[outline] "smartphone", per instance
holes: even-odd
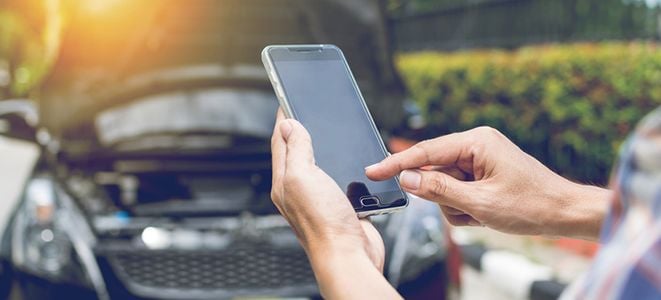
[[[262,53],[262,60],[281,106],[286,116],[298,120],[310,133],[315,154],[316,164],[330,176],[344,191],[359,217],[393,212],[409,205],[406,194],[402,191],[397,178],[381,181],[372,181],[366,177],[364,168],[382,160],[387,156],[387,151],[367,107],[342,51],[334,45],[277,45],[265,47]]]

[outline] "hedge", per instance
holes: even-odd
[[[652,43],[619,43],[611,42],[567,45],[550,45],[522,48],[514,51],[484,50],[451,53],[429,52],[402,54],[397,57],[397,64],[413,98],[420,106],[430,125],[429,129],[436,135],[465,130],[482,125],[494,126],[513,140],[524,150],[562,174],[576,180],[601,184],[606,182],[619,146],[638,121],[647,113],[661,104],[661,48]]]

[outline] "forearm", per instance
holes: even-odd
[[[593,186],[571,183],[566,190],[565,197],[565,207],[560,209],[559,214],[557,228],[557,235],[566,237],[593,240],[598,240],[601,227],[609,208],[609,202],[612,196],[612,191],[606,189]]]
[[[374,265],[366,254],[359,250],[354,248],[337,246],[325,247],[320,246],[315,249],[307,249],[313,269],[323,297],[327,299],[401,299],[401,297],[397,292],[388,282],[382,274]]]

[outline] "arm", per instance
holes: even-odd
[[[571,237],[597,240],[600,227],[606,213],[611,192],[600,188],[576,184],[558,175],[524,152],[498,131],[487,127],[481,127],[469,131],[443,136],[432,140],[424,141],[405,151],[392,155],[381,162],[366,169],[367,176],[374,180],[382,180],[400,174],[400,183],[406,191],[440,204],[444,214],[451,224],[461,226],[469,225],[478,226],[483,225],[506,233]]]
[[[401,297],[385,278],[379,269],[377,269],[367,255],[348,247],[333,247],[311,252],[310,258],[316,278],[323,296],[328,299],[401,299]]]
[[[602,224],[608,210],[608,204],[613,195],[612,191],[606,189],[588,185],[583,185],[569,182],[565,204],[567,208],[557,211],[556,224],[551,226],[554,230],[546,235],[560,236],[590,240],[598,240]]]

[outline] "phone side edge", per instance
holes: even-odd
[[[294,115],[284,92],[284,89],[280,83],[280,86],[282,91],[282,95],[279,95],[277,91],[279,83],[282,80],[279,79],[272,60],[269,54],[269,50],[285,46],[268,45],[264,48],[261,53],[261,58],[268,77],[273,89],[279,104],[287,118],[294,118]]]
[[[395,207],[380,209],[366,211],[356,212],[358,218],[365,218],[371,216],[395,213],[408,207],[410,202],[407,196],[405,195],[406,202],[404,205]]]

